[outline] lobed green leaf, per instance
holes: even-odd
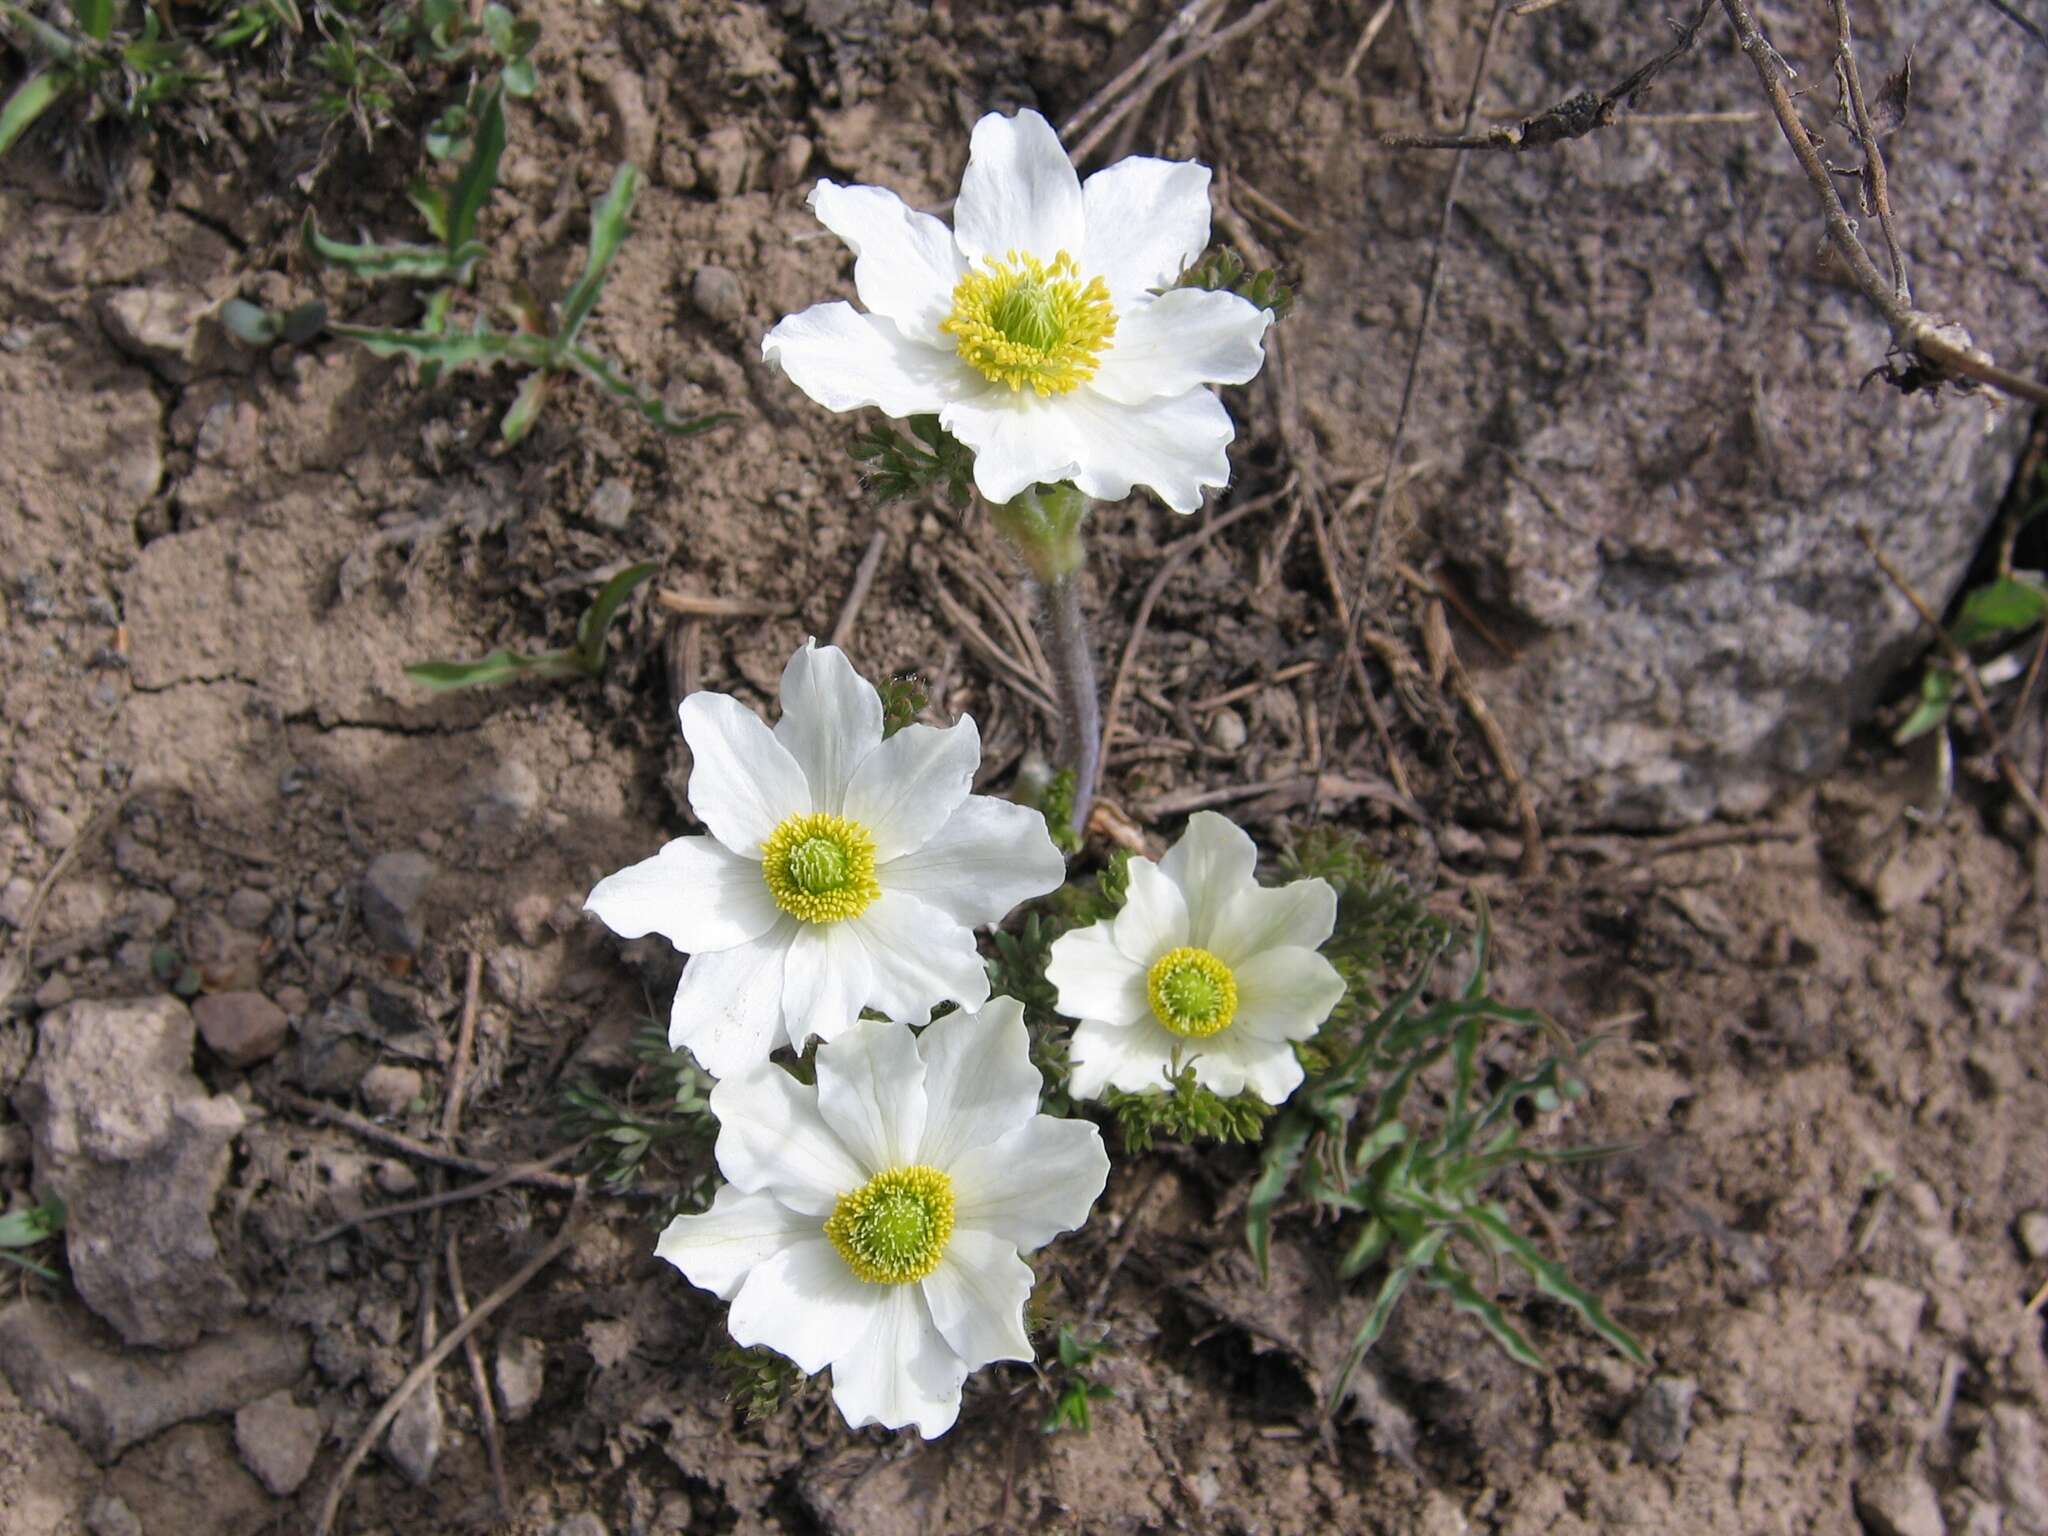
[[[630,213],[640,182],[640,172],[630,164],[619,165],[607,194],[594,209],[585,270],[563,301],[559,340],[565,346],[574,342],[601,294],[610,266],[630,229]]]

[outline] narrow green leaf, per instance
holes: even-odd
[[[62,1202],[54,1199],[40,1205],[0,1216],[0,1248],[25,1248],[47,1240],[63,1230],[65,1213]]]
[[[1429,1273],[1430,1282],[1444,1290],[1457,1308],[1475,1317],[1506,1353],[1520,1364],[1538,1372],[1548,1374],[1548,1363],[1499,1305],[1478,1291],[1470,1276],[1446,1254],[1440,1252]]]
[[[473,241],[480,212],[496,186],[500,160],[506,144],[506,131],[502,101],[503,92],[495,85],[486,91],[478,116],[471,153],[453,187],[448,202],[445,242],[452,248],[465,246]],[[467,274],[460,280],[467,285]]]
[[[58,71],[46,70],[29,76],[14,92],[0,110],[0,155],[4,155],[29,127],[71,87],[70,76]]]
[[[1296,1110],[1281,1116],[1268,1134],[1262,1154],[1261,1171],[1247,1200],[1246,1238],[1263,1284],[1269,1277],[1270,1238],[1275,1211],[1291,1183],[1313,1129],[1313,1121]]]
[[[585,270],[563,301],[558,339],[564,346],[574,342],[600,295],[610,266],[629,231],[630,212],[640,183],[640,172],[630,164],[620,164],[607,193],[594,210]]]
[[[1338,1273],[1340,1278],[1346,1280],[1354,1278],[1377,1260],[1389,1245],[1393,1235],[1392,1228],[1381,1219],[1374,1217],[1365,1223],[1340,1262]]]
[[[60,1277],[53,1271],[14,1252],[0,1249],[0,1259],[15,1265],[50,1284],[58,1283]]]
[[[306,250],[327,264],[339,267],[365,280],[424,279],[466,283],[476,264],[488,253],[482,245],[472,241],[453,246],[431,246],[408,244],[349,244],[329,239],[319,232],[309,212],[302,229]]]
[[[115,9],[114,0],[72,0],[71,10],[82,32],[95,41],[104,42],[111,36]]]
[[[434,238],[445,245],[450,244],[448,232],[448,195],[446,190],[436,186],[422,178],[415,178],[407,187],[408,199],[420,214]]]
[[[407,356],[423,363],[437,363],[445,367],[488,366],[508,359],[539,367],[545,358],[545,344],[540,338],[487,332],[434,336],[421,331],[388,330],[339,324],[329,327],[334,334],[357,341],[379,357]]]
[[[671,415],[663,401],[646,393],[615,370],[607,360],[586,348],[571,346],[566,353],[569,363],[578,372],[614,397],[628,404],[650,423],[663,431],[680,436],[694,435],[734,419],[733,412],[717,412],[694,418],[679,418]]]
[[[500,424],[501,436],[507,444],[517,444],[528,434],[548,400],[560,375],[547,369],[531,373],[525,378],[513,403],[508,409]]]
[[[1893,739],[1895,745],[1903,745],[1938,728],[1945,723],[1952,707],[1957,687],[1957,676],[1946,667],[1931,662],[1923,674],[1920,698],[1911,714],[1895,731]]]
[[[1956,645],[1966,648],[1982,641],[2030,629],[2048,615],[2048,590],[2036,581],[2011,576],[1972,590],[1964,599],[1951,634]]]
[[[503,682],[521,678],[560,678],[581,675],[581,670],[570,652],[558,651],[529,656],[502,649],[474,661],[432,661],[407,665],[404,670],[414,681],[436,691],[448,691]]]
[[[609,631],[627,597],[658,569],[654,562],[643,562],[628,567],[614,575],[600,591],[579,622],[577,643],[574,652],[586,672],[593,677],[601,673]]]
[[[1576,1284],[1562,1266],[1542,1254],[1533,1244],[1510,1224],[1502,1207],[1493,1205],[1472,1212],[1473,1221],[1528,1273],[1542,1293],[1578,1312],[1583,1321],[1633,1363],[1649,1365],[1648,1357],[1636,1339],[1611,1318],[1597,1298]]]

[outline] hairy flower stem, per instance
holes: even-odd
[[[1094,659],[1085,617],[1080,606],[1078,575],[1086,556],[1081,530],[1092,504],[1073,485],[1063,484],[1038,486],[990,510],[996,527],[1017,550],[1046,595],[1045,629],[1060,711],[1059,767],[1073,773],[1071,826],[1076,836],[1083,834],[1092,802],[1101,748],[1100,704]]]

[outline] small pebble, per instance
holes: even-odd
[[[290,1034],[286,1011],[257,991],[232,991],[198,998],[191,1007],[197,1029],[211,1051],[229,1067],[245,1068],[270,1058],[285,1046]]]
[[[273,899],[264,892],[248,887],[241,887],[231,894],[225,906],[225,916],[229,924],[244,931],[258,931],[267,923],[274,909]]]
[[[377,1116],[396,1117],[406,1113],[409,1107],[423,1095],[424,1081],[420,1073],[412,1068],[390,1065],[377,1065],[365,1073],[360,1084],[360,1092],[365,1103]]]
[[[1220,751],[1235,752],[1244,746],[1248,738],[1248,731],[1245,721],[1235,710],[1226,707],[1216,711],[1209,723],[1208,734],[1211,745]]]
[[[714,265],[704,265],[694,272],[691,284],[691,300],[694,307],[707,318],[723,324],[737,323],[745,315],[745,301],[739,278],[728,269]]]
[[[2048,1211],[2037,1210],[2024,1213],[2017,1220],[2015,1230],[2020,1244],[2028,1259],[2034,1261],[2048,1260]]]
[[[424,940],[424,930],[416,911],[437,870],[432,860],[416,849],[403,849],[381,854],[370,864],[364,876],[361,893],[362,917],[372,939],[386,952],[416,952]]]

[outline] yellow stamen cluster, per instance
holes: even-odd
[[[955,337],[959,356],[990,380],[1018,391],[1028,386],[1042,397],[1067,393],[1093,377],[1117,325],[1106,284],[1099,276],[1083,282],[1074,257],[1062,250],[1049,265],[1013,250],[1006,259],[987,263],[963,276],[954,290],[952,310],[939,329]]]
[[[1148,998],[1153,1015],[1163,1027],[1181,1038],[1202,1039],[1219,1033],[1231,1024],[1238,1002],[1237,984],[1230,968],[1212,953],[1196,947],[1179,947],[1169,951],[1151,966],[1147,979]]]
[[[955,1194],[948,1175],[928,1166],[914,1165],[880,1172],[860,1189],[841,1196],[822,1229],[855,1275],[870,1284],[901,1284],[922,1280],[936,1269],[952,1233],[955,1220]]]
[[[780,910],[804,922],[820,925],[859,916],[881,892],[875,876],[875,845],[871,833],[859,823],[837,815],[814,813],[788,817],[776,827],[761,849],[764,880]]]

